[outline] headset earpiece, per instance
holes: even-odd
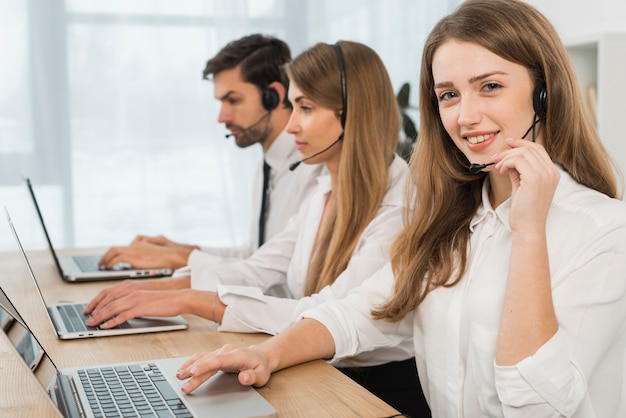
[[[280,100],[279,95],[276,89],[271,87],[263,89],[261,98],[263,107],[268,111],[271,111],[277,108]]]
[[[533,94],[533,108],[535,113],[539,119],[544,119],[547,115],[547,95],[546,84],[545,80],[541,79],[537,83],[534,89]]]

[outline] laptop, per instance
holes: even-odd
[[[17,313],[12,304],[8,299],[3,291],[0,294],[0,318],[2,318],[1,325],[2,325],[1,329],[6,333],[8,332],[15,321],[17,320],[21,323],[23,322],[21,318]]]
[[[14,320],[13,316],[3,309],[0,309],[0,330],[6,332],[10,329],[13,324]],[[2,299],[2,295],[0,295],[0,305],[5,306],[6,302],[6,301]]]
[[[140,416],[169,417],[176,418],[213,416],[227,418],[268,417],[276,417],[277,413],[274,407],[252,387],[244,386],[238,382],[237,375],[219,372],[205,382],[190,395],[184,395],[180,388],[184,382],[177,379],[174,375],[187,358],[175,358],[61,369],[60,371],[43,347],[41,350],[43,359],[53,367],[53,377],[49,383],[43,373],[35,373],[36,367],[30,369],[52,400],[59,413],[66,418],[116,416],[121,417]],[[28,326],[24,323],[27,333],[37,340]],[[7,299],[2,289],[0,293]]]
[[[43,351],[40,346],[37,340],[33,336],[30,332],[24,331],[19,338],[15,344],[15,347],[27,365],[32,369],[36,369],[43,357]],[[17,326],[14,328],[22,328]]]
[[[29,274],[36,288],[40,300],[47,312],[54,330],[60,339],[72,339],[111,336],[188,329],[188,323],[182,316],[166,317],[143,317],[131,319],[115,328],[103,329],[86,325],[85,321],[90,317],[83,312],[88,303],[66,302],[60,302],[52,305],[46,302],[39,286],[31,265],[20,241],[8,211],[5,207],[8,222]]]
[[[136,269],[125,263],[121,263],[112,269],[103,269],[97,264],[104,254],[68,254],[58,255],[53,246],[31,183],[28,177],[25,180],[37,214],[39,223],[41,224],[47,243],[58,270],[61,276],[65,281],[72,282],[79,282],[105,280],[119,280],[133,278],[153,278],[158,277],[171,276],[174,270],[167,268],[158,268]]]
[[[0,318],[2,318],[2,325],[1,329],[9,338],[13,343],[16,349],[30,369],[36,369],[43,356],[43,351],[38,342],[26,328],[22,319],[17,312],[12,304],[8,299],[3,291],[0,291]],[[13,325],[17,323],[20,325]]]

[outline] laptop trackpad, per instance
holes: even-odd
[[[145,316],[131,319],[126,322],[129,328],[136,329],[162,327],[170,327],[174,325],[183,325],[187,323],[183,318],[179,316],[173,317],[165,317]]]
[[[186,382],[178,380],[174,375],[187,358],[175,358],[159,361],[158,363],[164,374],[172,384],[176,391],[180,393],[193,412],[210,412],[211,416],[228,417],[276,417],[276,411],[273,406],[262,397],[254,388],[241,385],[237,379],[237,375],[219,372],[189,395],[182,394],[180,387]]]

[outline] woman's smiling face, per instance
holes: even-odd
[[[433,55],[432,69],[440,116],[444,127],[449,135],[471,163],[489,163],[493,155],[508,148],[504,140],[511,137],[521,138],[531,125],[534,117],[532,98],[534,82],[528,69],[521,65],[508,61],[475,43],[450,40],[442,44]],[[492,165],[483,171],[493,169]]]

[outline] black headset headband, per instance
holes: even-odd
[[[347,91],[346,80],[345,67],[343,55],[340,46],[337,44],[331,44],[336,54],[339,65],[340,71],[341,82],[342,102],[341,125],[345,129],[346,116],[347,112]]]

